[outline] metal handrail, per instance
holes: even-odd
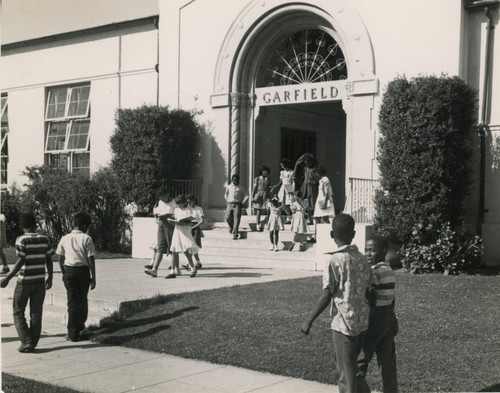
[[[375,214],[375,207],[374,198],[376,190],[381,187],[378,179],[349,178],[349,191],[346,199],[346,203],[344,208],[344,212],[350,214],[357,223],[364,223],[369,224],[373,223]]]

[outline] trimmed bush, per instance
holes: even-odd
[[[410,240],[416,222],[438,228],[444,223],[448,221],[453,229],[462,223],[464,211],[464,201],[470,182],[472,151],[474,144],[472,128],[475,118],[476,92],[459,77],[438,76],[412,78],[411,81],[402,76],[389,83],[383,99],[379,117],[380,138],[378,154],[381,188],[375,195],[376,212],[374,228],[377,232],[392,239],[405,242]]]
[[[6,224],[7,240],[10,245],[14,245],[16,238],[21,235],[23,231],[19,224],[19,218],[21,213],[34,210],[35,205],[33,201],[26,196],[28,195],[15,184],[8,188],[1,191],[1,213],[5,215],[6,219],[5,224]]]
[[[30,210],[36,214],[39,225],[39,229],[49,237],[55,248],[62,236],[70,232],[73,228],[72,220],[75,214],[82,211],[86,211],[92,216],[93,224],[89,230],[98,251],[122,252],[128,247],[127,233],[129,226],[130,218],[125,209],[125,203],[119,194],[118,176],[107,167],[97,172],[89,179],[80,174],[72,174],[63,169],[45,166],[33,166],[26,169],[25,174],[29,180],[24,198],[32,204]]]
[[[126,205],[119,191],[119,184],[118,175],[109,168],[103,168],[92,175],[91,180],[95,197],[92,204],[90,212],[93,218],[93,224],[91,228],[91,235],[97,249],[113,252],[124,252],[128,253],[130,248],[130,242],[128,238],[128,234],[130,230],[130,217],[126,210]]]
[[[195,113],[177,109],[172,111],[169,107],[155,106],[144,106],[134,109],[119,109],[115,117],[116,129],[110,140],[113,156],[111,166],[117,174],[123,196],[127,203],[135,203],[139,210],[151,212],[155,202],[155,192],[164,180],[187,179],[191,177],[198,164],[200,153],[199,145],[201,129],[195,119]]]
[[[425,227],[421,224],[416,225],[412,232],[412,236],[408,243],[402,247],[399,253],[402,257],[402,263],[405,268],[413,273],[436,272],[441,272],[445,274],[454,274],[467,273],[471,269],[480,265],[480,258],[483,253],[482,241],[480,237],[468,234],[464,234],[460,235],[451,229],[450,223],[448,222],[443,224],[440,228],[435,228],[430,224]]]

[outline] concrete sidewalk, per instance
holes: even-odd
[[[70,343],[65,340],[66,329],[63,323],[51,323],[45,319],[46,310],[51,307],[64,307],[59,305],[44,307],[43,334],[35,353],[22,354],[17,351],[20,343],[12,320],[11,298],[15,284],[14,279],[6,289],[2,289],[2,370],[14,375],[89,392],[172,392],[187,393],[210,392],[259,392],[263,393],[290,392],[332,393],[338,391],[336,386],[323,384],[237,368],[122,347],[112,346],[89,342]],[[164,280],[169,261],[163,262],[159,278],[152,278],[143,274],[143,265],[149,261],[139,259],[97,260],[97,288],[90,293],[96,311],[103,304],[110,304],[162,294],[186,292],[230,286],[297,278],[322,274],[318,272],[263,266],[257,261],[251,265],[247,262],[220,263],[207,259],[203,260],[204,267],[196,278],[191,278],[186,274],[172,280]],[[60,302],[65,294],[59,270],[55,264],[54,286],[46,295]]]

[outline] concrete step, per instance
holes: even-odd
[[[283,244],[278,245],[280,251],[276,252],[270,250],[271,245],[269,242],[264,248],[263,248],[223,247],[225,246],[217,247],[212,246],[208,247],[204,246],[200,252],[200,256],[207,255],[220,255],[233,258],[248,258],[274,260],[278,259],[289,260],[310,260],[316,258],[316,253],[312,250],[304,251],[302,252],[297,250],[290,252],[287,248],[283,248]],[[237,242],[244,243],[244,241],[238,241]]]
[[[248,267],[250,266],[269,269],[292,269],[312,271],[318,271],[322,270],[322,267],[318,266],[317,262],[315,258],[303,259],[296,259],[261,257],[257,258],[252,255],[233,257],[226,254],[217,254],[206,254],[200,255],[202,263],[206,264],[210,267],[210,263],[219,264],[225,264],[235,266],[244,266]],[[269,254],[290,254],[290,252],[283,251],[274,253],[269,250]]]
[[[243,250],[245,253],[251,250],[261,251],[263,250],[267,251],[272,245],[269,239],[269,237],[260,239],[249,238],[245,239],[243,236],[237,240],[233,240],[232,237],[224,236],[226,237],[207,237],[202,240],[202,250],[213,248],[223,248]],[[299,254],[314,254],[315,252],[314,244],[310,243],[304,243],[304,251]],[[281,248],[285,247],[288,250],[292,244],[292,240],[285,237],[280,236],[279,240],[281,244]],[[294,248],[294,253],[299,252],[299,247],[297,244]]]

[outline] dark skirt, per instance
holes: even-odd
[[[191,230],[192,235],[198,247],[202,248],[201,239],[203,236],[203,234],[200,227],[196,227]]]

